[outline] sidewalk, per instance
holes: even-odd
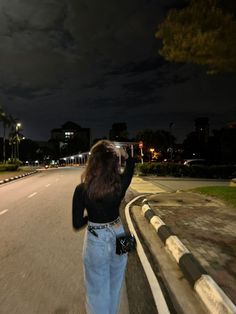
[[[236,210],[213,198],[193,193],[187,192],[167,193],[150,182],[145,181],[140,178],[134,177],[132,181],[131,188],[142,194],[149,193],[146,197],[149,205],[153,211],[173,232],[194,256],[205,270],[215,281],[232,301],[236,304]]]

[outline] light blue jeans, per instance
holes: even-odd
[[[119,255],[116,254],[116,237],[125,233],[122,223],[121,223],[101,229],[94,229],[98,236],[97,237],[87,230],[85,234],[83,252],[83,257],[86,293],[86,305],[87,313],[92,314],[115,314],[118,312],[120,299],[121,290],[125,272],[127,261],[127,254]],[[89,223],[90,226],[103,225],[90,222]]]

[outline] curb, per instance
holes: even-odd
[[[25,173],[21,175],[8,178],[4,179],[5,180],[0,180],[0,185],[5,184],[3,183],[8,183],[8,182],[22,178],[26,176],[32,175],[33,174],[39,171],[36,170],[35,171],[27,173]]]
[[[174,258],[178,264],[184,275],[192,287],[198,295],[210,313],[219,314],[236,314],[236,307],[234,304],[221,288],[216,283],[211,276],[209,276],[204,268],[200,264],[192,254],[184,245],[179,239],[171,230],[154,212],[150,207],[148,203],[147,199],[143,199],[142,204],[142,211],[145,217],[152,225],[156,231],[158,236],[171,253]]]

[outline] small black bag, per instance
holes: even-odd
[[[127,234],[116,238],[116,254],[120,255],[123,254],[130,252],[135,250],[136,246],[136,241],[135,237],[131,234]]]

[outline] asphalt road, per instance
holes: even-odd
[[[5,184],[0,187],[0,292],[0,314],[18,314],[51,313],[57,314],[68,313],[85,313],[84,302],[85,294],[83,282],[83,274],[81,256],[84,232],[75,233],[72,229],[71,218],[71,202],[74,189],[80,180],[81,169],[65,168],[64,169],[48,170],[35,175]]]
[[[63,314],[85,313],[84,303],[85,297],[81,256],[84,232],[73,232],[71,221],[71,204],[74,188],[80,182],[80,178],[83,168],[73,168],[49,169],[34,175],[5,184],[0,186],[0,314],[34,314],[38,313]],[[146,313],[147,307],[149,313],[155,313],[149,290],[148,283],[140,277],[143,272],[137,256],[133,253],[130,257],[126,276],[130,309],[130,313]],[[228,181],[202,180],[171,178],[143,177],[167,191],[190,188],[205,185],[228,185]],[[132,198],[133,194],[129,191],[126,198]],[[132,273],[140,276],[132,278]],[[146,291],[145,299],[142,291]],[[144,301],[137,303],[139,299]],[[126,313],[122,309],[121,314]]]

